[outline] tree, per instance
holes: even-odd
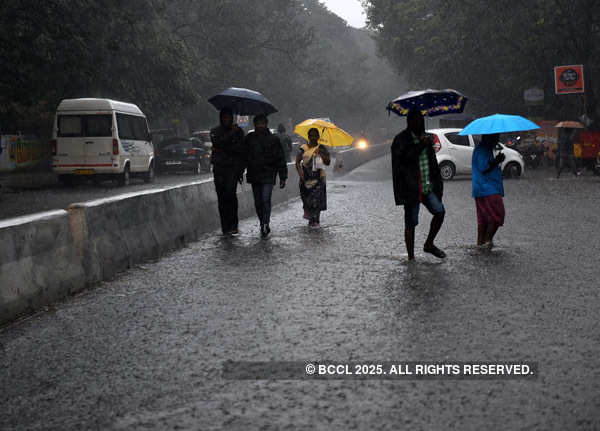
[[[99,96],[135,102],[151,113],[165,111],[194,102],[198,97],[189,84],[194,77],[187,48],[171,35],[161,14],[164,9],[164,2],[157,0],[132,0],[125,2],[110,0],[91,1],[87,0],[53,0],[42,3],[30,0],[6,0],[0,7],[1,24],[3,31],[0,35],[0,73],[3,77],[0,83],[1,98],[25,107],[43,102],[52,111],[62,98]]]
[[[379,51],[392,62],[399,72],[404,72],[413,86],[455,87],[471,97],[470,107],[478,113],[503,112],[521,112],[525,110],[522,95],[524,90],[533,86],[542,86],[546,94],[546,116],[567,115],[567,105],[572,115],[583,112],[570,104],[571,98],[553,96],[553,66],[568,63],[583,63],[586,67],[588,114],[598,118],[596,99],[600,87],[593,79],[593,72],[598,70],[600,3],[589,0],[551,0],[484,2],[471,0],[444,2],[440,0],[372,0],[363,2],[366,8],[370,27],[375,31]]]
[[[136,103],[148,115],[154,127],[167,125],[175,119],[193,129],[207,127],[216,120],[216,111],[206,102],[209,97],[230,86],[246,87],[262,91],[278,108],[281,113],[273,116],[273,122],[299,121],[311,116],[329,117],[356,133],[385,118],[384,109],[387,102],[403,90],[403,81],[391,71],[390,65],[376,56],[370,32],[351,28],[340,18],[332,13],[318,0],[224,0],[217,2],[209,0],[50,0],[43,2],[31,0],[5,0],[0,5],[0,76],[0,120],[33,117],[49,134],[51,114],[61,99],[76,97],[107,97]]]

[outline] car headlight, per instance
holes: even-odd
[[[365,139],[359,139],[356,144],[356,147],[360,149],[366,149],[368,146],[368,141]]]

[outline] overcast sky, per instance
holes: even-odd
[[[347,21],[350,26],[361,28],[365,26],[365,17],[362,6],[360,4],[360,0],[322,0],[327,7],[327,8]]]

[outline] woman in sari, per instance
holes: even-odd
[[[300,192],[303,204],[304,212],[304,218],[308,220],[308,225],[312,227],[318,227],[320,222],[320,212],[327,209],[326,190],[326,174],[324,166],[330,164],[330,155],[328,150],[323,146],[318,143],[320,136],[318,129],[313,128],[308,131],[308,144],[302,145],[296,158],[296,168],[298,172],[300,180]]]

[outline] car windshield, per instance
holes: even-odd
[[[179,141],[167,141],[163,144],[166,144],[161,148],[164,150],[188,150],[192,148],[193,147],[191,141],[181,140]]]

